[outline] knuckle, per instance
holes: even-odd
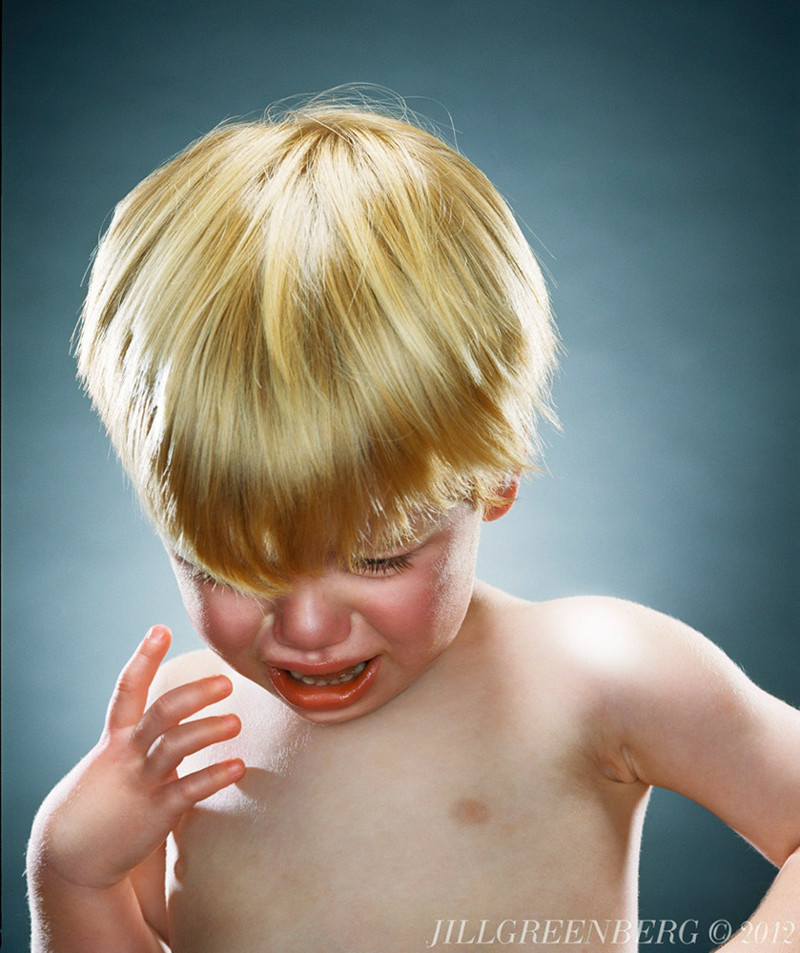
[[[162,695],[153,702],[150,709],[154,717],[157,721],[166,723],[172,720],[174,715],[174,709],[170,699],[167,695]]]
[[[170,796],[172,810],[177,814],[182,813],[196,803],[208,797],[224,786],[226,779],[226,773],[223,766],[215,764],[197,772],[185,776],[174,782]]]
[[[133,673],[126,667],[119,675],[116,686],[116,692],[119,694],[126,694],[134,691],[138,688],[138,683]]]
[[[150,757],[155,759],[158,763],[165,763],[171,765],[180,763],[182,759],[179,749],[178,740],[172,733],[165,733],[158,738],[150,752]]]
[[[179,779],[176,784],[176,802],[180,806],[179,810],[184,810],[198,801],[202,799],[205,795],[202,775],[192,774]]]

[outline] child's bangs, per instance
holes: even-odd
[[[152,514],[164,537],[177,553],[217,580],[243,590],[268,595],[287,590],[295,578],[319,573],[333,567],[353,571],[364,559],[396,553],[426,534],[434,523],[455,504],[473,495],[474,486],[441,461],[426,460],[422,454],[375,454],[369,463],[354,455],[349,460],[340,455],[325,469],[316,453],[312,477],[307,466],[290,458],[297,453],[284,446],[279,467],[264,459],[260,467],[244,468],[242,454],[225,463],[206,456],[207,467],[169,466],[160,484],[161,492]],[[187,461],[187,454],[175,454],[171,459]]]

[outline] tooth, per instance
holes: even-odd
[[[338,676],[318,677],[309,676],[293,670],[287,670],[290,675],[295,679],[307,685],[311,685],[319,687],[346,683],[354,679],[363,672],[367,664],[366,660],[353,667],[350,672]]]

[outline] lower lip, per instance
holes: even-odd
[[[324,685],[308,685],[292,677],[285,670],[268,666],[267,672],[273,686],[281,697],[290,705],[308,711],[331,711],[347,708],[362,699],[369,690],[376,679],[381,660],[377,657],[370,660],[363,671],[355,678],[343,684]]]

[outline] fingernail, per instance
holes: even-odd
[[[166,631],[160,627],[152,627],[146,635],[146,640],[153,644],[158,644],[163,642],[166,637]]]

